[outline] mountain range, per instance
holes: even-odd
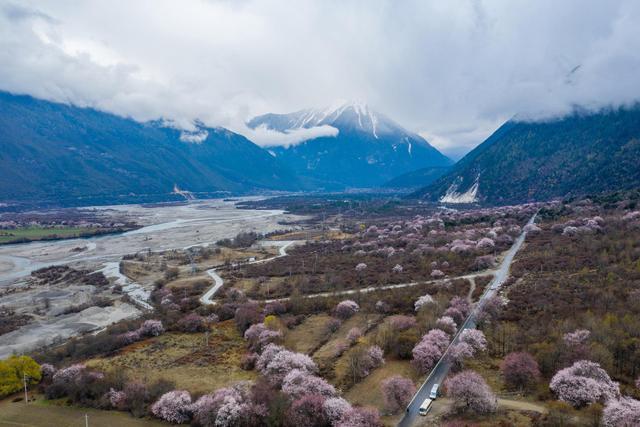
[[[394,189],[420,188],[409,197],[445,203],[508,204],[640,187],[640,106],[591,112],[581,111],[557,119],[542,121],[509,120],[455,165],[421,137],[361,103],[344,103],[324,109],[309,109],[287,114],[267,114],[250,119],[248,126],[285,134],[307,129],[332,129],[329,133],[288,146],[261,148],[243,136],[223,128],[210,128],[197,123],[191,131],[179,130],[162,121],[140,122],[100,111],[0,92],[0,202],[37,201],[42,204],[80,205],[175,199],[191,193],[205,197],[273,191],[310,191],[384,187]]]
[[[316,189],[331,190],[357,187],[364,188],[380,186],[394,177],[426,167],[450,166],[453,162],[433,147],[422,137],[405,129],[387,117],[358,102],[347,102],[322,109],[308,109],[286,114],[267,114],[253,118],[247,125],[254,129],[261,127],[283,133],[288,133],[304,128],[308,129],[323,126],[327,126],[338,130],[334,136],[323,136],[301,142],[295,145],[273,147],[269,150],[281,161],[295,172],[308,186]]]
[[[38,200],[67,204],[116,202],[123,199],[164,200],[175,186],[194,192],[214,193],[219,192],[241,193],[267,189],[274,190],[301,190],[302,186],[297,176],[277,159],[244,137],[222,128],[209,128],[201,127],[190,133],[168,127],[159,122],[144,123],[87,108],[83,108],[0,92],[0,201]]]
[[[483,142],[453,166],[448,173],[416,192],[411,196],[448,203],[471,203],[508,204],[640,187],[640,106],[636,105],[628,108],[608,109],[596,112],[578,111],[565,117],[543,121],[526,121],[515,119],[508,121]]]

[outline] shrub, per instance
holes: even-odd
[[[444,331],[437,329],[433,329],[424,335],[420,342],[413,348],[412,352],[413,358],[412,362],[418,371],[425,373],[432,369],[434,366],[442,356],[449,343],[449,335]]]
[[[151,410],[152,414],[157,417],[168,422],[176,424],[180,424],[188,422],[191,418],[192,411],[191,408],[191,396],[187,391],[181,390],[174,390],[162,395],[159,400],[152,405]]]
[[[267,414],[257,406],[251,403],[249,393],[249,383],[245,382],[241,382],[230,387],[222,388],[217,390],[212,394],[205,395],[199,398],[191,407],[194,416],[194,420],[197,425],[204,427],[229,427],[237,425],[252,425],[250,420],[255,413],[261,412],[263,416]]]
[[[394,331],[403,331],[417,326],[417,322],[415,317],[411,316],[397,315],[390,318],[390,324]]]
[[[449,303],[449,307],[454,308],[458,310],[462,313],[465,318],[470,314],[471,310],[471,306],[468,300],[464,298],[458,296],[454,296]]]
[[[145,337],[160,336],[164,331],[163,323],[159,320],[145,320],[138,330],[140,336]]]
[[[367,269],[367,264],[363,263],[358,263],[355,268],[355,269],[357,272],[361,272]]]
[[[482,256],[476,257],[472,266],[472,270],[484,270],[492,268],[496,266],[496,258],[492,255],[484,255]]]
[[[463,342],[459,342],[453,345],[452,345],[448,354],[456,369],[460,369],[465,359],[471,358],[474,354],[474,349],[467,343]]]
[[[443,316],[447,316],[453,319],[456,324],[461,325],[465,322],[465,317],[463,313],[457,308],[453,307],[448,307],[443,314]]]
[[[194,313],[190,313],[178,320],[177,327],[179,331],[192,333],[197,332],[203,332],[207,329],[205,321],[203,317],[198,315]]]
[[[497,399],[482,377],[474,371],[464,371],[447,380],[445,383],[447,395],[453,399],[453,407],[455,411],[460,413],[467,412],[478,414],[487,414],[495,411],[497,403]]]
[[[456,323],[452,318],[447,316],[444,316],[436,320],[436,327],[441,330],[442,330],[451,335],[454,335],[457,329],[457,327]]]
[[[625,397],[624,397],[618,400],[612,400],[605,408],[603,412],[602,424],[606,427],[625,427],[640,426],[640,401]]]
[[[437,269],[433,270],[430,274],[432,278],[437,279],[444,277],[445,275],[441,270]]]
[[[135,417],[141,417],[145,415],[145,408],[146,404],[149,399],[149,393],[145,384],[137,381],[133,381],[126,384],[123,390],[124,396],[124,407],[130,411]]]
[[[268,344],[276,342],[282,338],[282,333],[279,331],[270,330],[263,323],[259,323],[250,326],[245,332],[244,336],[248,343],[251,350],[258,352]]]
[[[239,331],[243,334],[250,326],[250,325],[262,322],[263,318],[259,308],[258,304],[254,302],[248,302],[240,305],[235,311],[234,320]]]
[[[380,427],[382,426],[377,409],[370,407],[353,407],[352,409],[346,412],[341,420],[335,425],[338,427]]]
[[[354,327],[349,330],[346,338],[347,342],[351,345],[354,345],[362,336],[363,335],[361,329],[357,327]]]
[[[509,387],[522,390],[531,386],[539,379],[540,373],[538,365],[535,359],[530,354],[523,352],[514,352],[507,355],[501,365],[501,372],[504,378],[505,382]]]
[[[559,399],[569,403],[573,406],[577,408],[596,402],[607,402],[620,396],[618,384],[612,381],[606,372],[601,368],[599,364],[589,361],[583,360],[574,363],[572,366],[558,371],[551,380],[550,389],[557,395]]]
[[[487,341],[485,336],[483,332],[477,329],[466,329],[460,333],[460,341],[468,344],[476,351],[486,351],[487,347]]]
[[[349,300],[344,300],[337,305],[335,309],[335,313],[338,318],[345,320],[349,318],[359,311],[359,305],[355,301]]]
[[[279,315],[283,314],[287,312],[287,308],[286,305],[281,302],[277,301],[276,301],[265,304],[264,313],[265,316],[274,315]]]
[[[327,418],[324,409],[325,398],[317,395],[307,395],[293,402],[287,413],[287,425],[296,426],[307,426],[311,427],[316,426],[320,427],[327,424]]]
[[[317,372],[317,366],[309,356],[299,353],[292,352],[274,344],[268,344],[263,351],[256,363],[256,367],[263,375],[267,377],[270,383],[274,385],[280,385],[285,376],[294,369],[298,369],[309,373],[313,373]]]
[[[323,379],[317,376],[311,374],[307,371],[296,369],[294,369],[285,376],[282,385],[282,391],[287,395],[294,399],[298,399],[309,394],[322,396],[326,398],[332,397],[336,397],[336,391],[334,387]]]
[[[110,388],[109,392],[105,395],[108,400],[110,405],[114,408],[120,410],[126,410],[126,394],[122,391],[118,391],[112,388]]]
[[[432,297],[431,296],[427,294],[420,297],[415,301],[414,305],[415,311],[419,311],[422,307],[435,303]]]
[[[331,333],[336,332],[340,327],[342,323],[339,319],[333,318],[332,318],[327,321],[326,326],[327,331]]]
[[[323,409],[328,422],[332,425],[336,425],[343,416],[352,409],[351,404],[344,399],[339,397],[335,397],[326,399],[323,405]]]
[[[243,355],[241,359],[240,364],[241,369],[246,370],[253,370],[257,361],[258,357],[258,354],[254,352],[248,352]]]
[[[404,408],[409,402],[416,391],[416,388],[410,379],[396,375],[383,380],[381,387],[386,409],[391,413],[395,413]]]

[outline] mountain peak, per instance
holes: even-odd
[[[263,126],[271,130],[286,133],[303,128],[310,128],[322,126],[330,126],[336,128],[341,132],[354,133],[364,133],[378,139],[385,135],[393,135],[401,139],[406,136],[414,138],[414,135],[392,120],[372,109],[364,102],[356,100],[339,100],[326,107],[306,109],[287,114],[267,114],[253,118],[247,124],[251,129]]]

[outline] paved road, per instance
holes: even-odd
[[[419,408],[422,403],[429,395],[434,384],[442,384],[452,364],[448,356],[449,350],[451,346],[459,341],[459,336],[462,331],[466,329],[474,329],[476,326],[476,316],[482,306],[487,300],[496,295],[502,285],[508,277],[511,264],[516,254],[523,244],[526,237],[526,231],[523,231],[509,250],[495,274],[494,278],[484,293],[480,298],[474,309],[460,329],[443,355],[423,384],[416,393],[407,408],[404,416],[398,425],[400,427],[408,427],[413,425],[418,415]],[[527,224],[533,224],[537,214],[534,214]]]

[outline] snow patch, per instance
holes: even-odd
[[[441,203],[461,204],[470,203],[474,203],[478,201],[477,196],[479,188],[479,174],[474,183],[467,191],[462,193],[458,192],[458,189],[461,183],[462,179],[460,177],[449,187],[444,195],[440,200]]]
[[[210,133],[206,130],[199,130],[193,131],[182,131],[179,138],[181,142],[199,143],[203,142],[207,138]]]

